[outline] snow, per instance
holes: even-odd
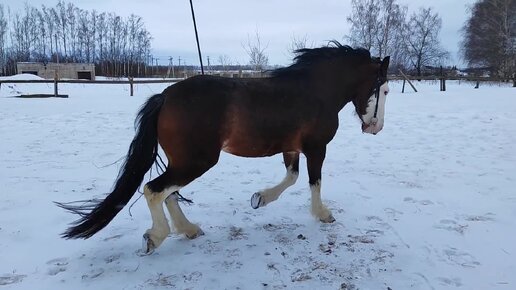
[[[0,77],[0,80],[42,80],[45,78],[42,78],[36,75],[30,74],[18,74],[16,75],[4,77]]]
[[[338,222],[320,225],[309,213],[309,191],[304,158],[298,181],[276,202],[253,211],[249,202],[252,193],[281,181],[285,173],[280,157],[245,159],[223,153],[217,166],[183,190],[183,195],[194,200],[194,206],[182,206],[188,218],[199,224],[206,234],[194,240],[172,234],[153,255],[140,257],[137,253],[143,232],[150,227],[151,220],[144,198],[137,201],[129,213],[128,206],[101,232],[89,240],[64,240],[58,236],[75,217],[54,205],[52,201],[63,202],[101,197],[109,191],[117,174],[120,162],[110,165],[123,157],[134,134],[133,123],[136,111],[148,96],[162,91],[168,84],[135,85],[135,97],[129,97],[129,85],[61,84],[60,93],[68,94],[70,98],[25,99],[11,98],[18,93],[52,93],[52,84],[22,84],[2,85],[0,92],[0,184],[3,189],[0,199],[0,282],[4,289],[283,289],[516,289],[516,198],[515,191],[516,95],[513,87],[483,85],[476,91],[470,83],[449,82],[446,92],[439,92],[437,83],[416,83],[420,93],[401,93],[401,83],[392,83],[386,106],[385,127],[377,136],[362,134],[351,103],[340,114],[341,124],[337,135],[329,146],[323,171],[322,196]]]

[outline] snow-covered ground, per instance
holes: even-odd
[[[130,213],[126,207],[108,227],[89,240],[63,240],[58,235],[76,218],[54,205],[53,201],[63,202],[101,197],[110,190],[121,163],[111,164],[123,157],[134,134],[133,123],[136,111],[148,96],[165,88],[166,84],[136,85],[135,97],[129,97],[128,85],[60,85],[60,92],[71,95],[68,99],[22,99],[9,97],[20,93],[53,93],[52,84],[23,85],[2,84],[0,95],[0,288],[7,289],[385,289],[516,289],[516,116],[516,89],[503,86],[482,86],[476,91],[471,84],[451,82],[447,92],[439,92],[437,83],[417,83],[420,92],[401,94],[401,83],[393,83],[388,97],[385,128],[378,136],[362,135],[351,104],[341,112],[341,127],[329,147],[323,171],[323,198],[338,221],[332,224],[320,224],[309,213],[309,194],[304,158],[298,183],[287,190],[279,200],[263,208],[252,210],[249,201],[253,192],[279,183],[285,173],[280,156],[250,160],[223,154],[217,166],[183,190],[182,194],[194,200],[195,204],[183,207],[188,217],[202,227],[206,234],[194,241],[172,234],[152,256],[138,256],[142,234],[150,226],[151,220],[144,198],[137,201]]]

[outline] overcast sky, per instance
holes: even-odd
[[[288,48],[293,36],[301,37],[306,35],[309,40],[319,47],[329,40],[335,39],[345,43],[343,37],[350,31],[346,18],[350,13],[350,0],[280,0],[194,0],[196,16],[204,62],[209,55],[212,63],[216,63],[219,55],[226,54],[236,63],[245,64],[248,60],[243,47],[249,34],[252,38],[257,30],[266,45],[270,63],[284,65],[290,63]],[[74,0],[74,4],[83,9],[90,10],[94,9],[100,12],[114,12],[122,17],[134,14],[143,17],[146,27],[154,38],[152,44],[154,55],[160,59],[160,63],[167,63],[169,55],[173,57],[176,64],[179,56],[189,64],[198,64],[195,40],[189,3],[187,0]],[[442,18],[443,26],[441,33],[442,44],[451,54],[453,64],[460,64],[458,53],[458,43],[461,39],[460,30],[468,14],[466,9],[476,0],[397,0],[402,4],[408,6],[410,13],[422,6],[430,6],[436,9]],[[4,6],[9,6],[12,10],[23,9],[23,0],[0,0]],[[55,6],[58,0],[32,0],[28,2],[33,6]]]

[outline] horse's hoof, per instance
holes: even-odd
[[[253,209],[258,209],[256,208],[262,207],[266,204],[265,203],[262,197],[260,192],[257,192],[253,194],[251,198],[251,205]]]
[[[145,255],[149,255],[153,253],[156,248],[156,247],[149,234],[147,233],[146,232],[143,236],[142,253]]]
[[[328,217],[320,219],[321,222],[324,223],[332,223],[336,221],[334,217],[332,217],[334,216],[330,214]]]
[[[185,236],[189,239],[191,240],[199,237],[204,235],[205,233],[199,228],[197,228],[197,231],[192,234],[185,233]]]

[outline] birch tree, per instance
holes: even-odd
[[[352,0],[352,14],[346,19],[351,25],[350,33],[347,38],[353,46],[363,47],[371,52],[373,56],[383,57],[389,55],[391,56],[391,67],[405,66],[406,62],[406,51],[404,48],[402,38],[404,26],[406,19],[407,7],[400,5],[394,0]]]
[[[418,76],[422,76],[422,70],[425,66],[442,64],[443,61],[447,59],[448,53],[441,46],[439,38],[439,34],[442,26],[442,21],[438,14],[431,8],[420,8],[418,12],[414,12],[411,16],[409,20],[405,25],[404,36],[407,52],[407,56],[412,66],[415,70]]]
[[[8,29],[7,24],[8,24],[4,11],[4,7],[1,3],[0,6],[0,75],[5,75],[6,73],[6,49],[7,33]]]
[[[515,77],[516,71],[516,0],[479,0],[471,8],[471,15],[462,28],[463,38],[461,45],[461,50],[464,60],[472,67],[487,67],[493,76],[498,76],[506,78]]]

